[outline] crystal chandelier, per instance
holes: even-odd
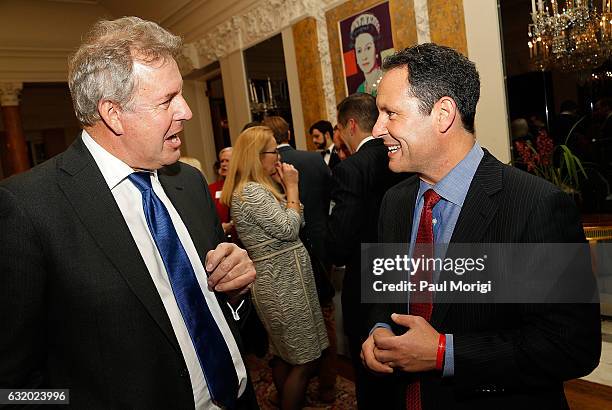
[[[532,23],[528,27],[530,59],[535,67],[540,70],[549,70],[555,68],[564,71],[577,71],[596,67],[602,64],[612,53],[612,17],[610,0],[602,0],[600,13],[595,7],[592,0],[565,0],[565,7],[561,8],[558,0],[550,0],[550,7],[542,0],[538,0],[536,8],[536,0],[532,0]]]

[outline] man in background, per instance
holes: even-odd
[[[336,166],[340,161],[334,145],[333,136],[334,132],[330,121],[320,120],[312,125],[309,130],[313,143],[322,155],[325,162],[331,169]]]
[[[340,132],[337,125],[333,129],[333,141],[335,148],[336,153],[338,154],[338,158],[342,161],[351,155],[349,150],[345,143],[342,139]]]
[[[374,97],[364,93],[356,93],[344,99],[338,106],[338,128],[344,141],[352,155],[332,169],[332,181],[331,198],[334,204],[328,224],[327,250],[330,260],[337,266],[346,265],[342,289],[342,305],[344,332],[347,336],[352,363],[356,374],[356,383],[358,406],[363,409],[385,408],[390,399],[387,392],[392,391],[392,381],[385,378],[371,376],[362,365],[359,356],[361,345],[368,333],[364,320],[365,307],[361,302],[360,294],[361,278],[360,260],[361,256],[361,243],[377,243],[377,226],[380,203],[385,192],[403,177],[390,171],[387,165],[387,150],[382,141],[372,137],[372,130],[378,114]]]

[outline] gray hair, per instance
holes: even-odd
[[[221,154],[227,151],[232,151],[232,146],[227,146],[229,147],[225,147],[221,149],[218,153],[218,157],[220,158]]]
[[[76,116],[82,125],[92,125],[101,119],[97,108],[99,100],[111,100],[129,111],[135,85],[133,70],[134,62],[150,64],[170,58],[175,58],[181,51],[181,38],[170,33],[155,23],[135,17],[125,17],[115,20],[103,20],[96,23],[87,34],[79,48],[70,59],[68,79]]]

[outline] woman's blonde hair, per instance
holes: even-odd
[[[244,130],[239,136],[233,148],[232,158],[221,195],[220,202],[230,207],[233,194],[236,193],[240,196],[245,185],[249,182],[256,182],[267,188],[279,201],[284,197],[280,190],[278,185],[264,170],[261,162],[260,155],[266,148],[270,140],[274,140],[274,135],[270,128],[263,126],[256,126]]]

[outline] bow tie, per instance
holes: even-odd
[[[332,153],[332,149],[325,149],[327,150],[323,150],[320,152],[322,156],[324,156],[328,154],[331,154]]]

